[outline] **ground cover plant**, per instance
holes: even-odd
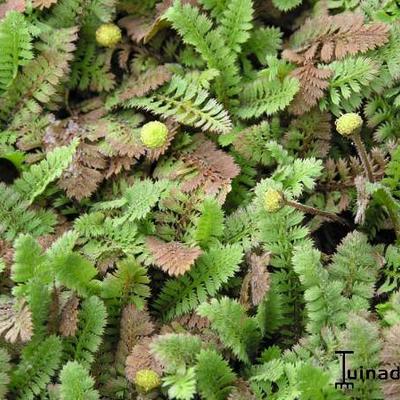
[[[393,0],[163,0],[0,0],[0,399],[84,400],[103,399],[307,400],[400,399],[400,381],[384,375],[400,363],[400,61],[400,6]],[[341,358],[336,351],[353,351],[347,367],[360,373],[341,388]],[[367,380],[361,370],[373,370]]]

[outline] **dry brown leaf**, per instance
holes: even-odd
[[[107,166],[107,162],[99,147],[95,142],[98,139],[103,137],[106,133],[106,126],[103,121],[99,121],[98,125],[87,127],[85,124],[81,125],[79,120],[75,118],[68,118],[70,119],[54,121],[47,129],[43,139],[44,145],[47,152],[55,147],[68,144],[76,137],[80,138],[80,143],[69,166],[63,173],[57,184],[65,190],[68,197],[80,200],[91,195],[97,188],[99,184],[105,177],[103,171]]]
[[[269,290],[270,286],[270,275],[267,268],[271,257],[270,253],[266,253],[259,255],[252,253],[248,255],[248,262],[250,266],[250,270],[243,279],[240,295],[240,303],[244,305],[247,309],[252,306],[256,306],[260,304]]]
[[[367,178],[363,175],[358,175],[354,181],[357,192],[357,210],[355,218],[355,224],[363,224],[365,220],[365,215],[367,207],[369,203],[370,197],[366,189]]]
[[[364,24],[364,15],[352,13],[343,13],[333,16],[324,16],[308,19],[294,35],[297,40],[297,47],[283,51],[283,57],[299,64],[320,61],[328,63],[336,59],[341,59],[348,55],[352,55],[374,49],[383,45],[388,41],[389,35],[389,25],[379,22]],[[301,57],[297,60],[294,58]]]
[[[62,336],[67,337],[75,336],[78,328],[78,322],[79,322],[78,318],[79,310],[78,312],[79,302],[79,298],[74,295],[69,298],[62,310],[61,313],[59,328],[59,331]]]
[[[10,268],[13,263],[14,249],[12,244],[13,243],[2,239],[0,239],[0,256],[3,260],[5,264],[6,268]]]
[[[376,23],[364,24],[364,16],[360,14],[348,13],[344,13],[332,16],[324,15],[308,19],[294,35],[292,41],[295,45],[291,48],[285,49],[282,53],[282,57],[298,65],[291,75],[300,80],[300,90],[291,104],[290,109],[294,114],[300,115],[310,110],[324,96],[324,90],[329,86],[327,81],[332,72],[326,68],[319,68],[315,65],[320,62],[328,63],[336,59],[341,59],[348,55],[352,55],[374,49],[383,45],[389,40],[389,25],[382,23]]]
[[[380,357],[382,365],[380,367],[390,369],[397,367],[400,363],[400,324],[396,324],[389,328],[384,332],[384,344],[381,353]],[[385,396],[385,400],[398,400],[400,397],[400,381],[390,379],[382,382],[382,388]]]
[[[178,242],[169,242],[167,243],[160,240],[155,237],[149,237],[147,240],[147,245],[153,257],[155,265],[171,276],[178,276],[183,274],[189,270],[197,258],[202,254],[202,250],[198,247],[189,247],[182,243]]]
[[[161,86],[167,82],[171,79],[172,75],[167,65],[161,65],[154,68],[150,69],[145,72],[137,77],[135,76],[129,78],[122,86],[120,90],[116,94],[120,101],[128,100],[135,97],[143,96]]]
[[[183,155],[182,159],[186,166],[195,168],[198,172],[195,176],[188,179],[183,182],[181,188],[185,192],[191,192],[202,186],[206,195],[216,195],[220,189],[223,189],[230,185],[231,181],[240,173],[240,169],[236,164],[231,156],[220,150],[216,146],[213,142],[207,139],[201,134],[197,134],[196,139],[197,145],[194,151]]]
[[[59,181],[58,184],[61,188],[65,190],[68,197],[77,199],[78,201],[90,196],[91,194],[95,192],[99,184],[103,181],[104,177],[103,173],[90,164],[86,164],[87,159],[85,157],[86,153],[79,153],[79,147],[73,160],[69,167],[65,171]],[[99,162],[101,156],[95,146],[91,147],[94,151],[91,155],[94,157],[96,153],[100,158],[96,161]],[[103,159],[104,167],[107,165]]]
[[[4,3],[0,4],[0,20],[5,17],[6,13],[10,11],[16,11],[21,12],[21,13],[25,11],[26,3],[25,5],[25,0],[9,0]]]
[[[150,345],[152,341],[152,337],[143,337],[133,348],[129,356],[127,357],[126,362],[125,374],[128,380],[132,382],[134,381],[136,373],[140,370],[145,369],[150,369],[160,374],[162,373],[162,369],[161,365],[157,362],[150,352]]]
[[[202,331],[210,326],[210,321],[208,318],[199,316],[197,313],[193,312],[193,313],[186,314],[182,316],[177,318],[176,321],[177,322],[187,328],[191,331]]]
[[[318,68],[310,63],[297,68],[290,74],[299,80],[300,84],[300,90],[296,95],[290,106],[290,111],[297,115],[300,115],[312,109],[324,95],[324,91],[329,85],[328,80],[332,73],[328,68]]]
[[[16,343],[17,341],[26,342],[30,340],[33,334],[32,316],[28,304],[23,300],[15,302],[12,300],[5,300],[0,305],[0,335],[4,335],[5,340],[11,343]]]
[[[232,391],[229,395],[227,400],[256,400],[255,396],[252,392],[249,386],[248,382],[240,378],[239,377],[235,383],[234,387]]]
[[[162,16],[173,3],[173,0],[163,0],[156,5],[155,17],[139,17],[127,16],[118,21],[118,25],[127,30],[127,33],[131,40],[137,43],[141,42],[146,43],[152,39],[158,32],[168,26],[169,24]],[[190,4],[194,5],[197,4],[197,0],[183,0],[182,4]]]
[[[123,309],[120,327],[120,339],[117,351],[117,359],[121,360],[125,360],[127,356],[131,353],[134,347],[142,337],[151,335],[154,331],[155,328],[150,316],[146,310],[140,310],[133,304],[129,304]]]
[[[260,256],[255,254],[251,254],[249,258],[250,263],[251,267],[250,274],[251,278],[250,281],[251,293],[252,305],[259,305],[265,296],[268,292],[270,287],[270,275],[267,268],[271,257],[270,253],[266,253]]]
[[[33,0],[32,3],[32,4],[34,8],[38,8],[41,10],[49,8],[53,5],[57,3],[58,0]]]

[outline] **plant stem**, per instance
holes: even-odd
[[[290,200],[285,199],[285,204],[295,208],[303,212],[308,214],[317,215],[322,217],[339,223],[343,225],[349,225],[348,221],[341,217],[340,217],[334,213],[326,211],[323,211],[313,207],[304,205],[300,203]]]
[[[366,149],[360,135],[360,131],[356,131],[358,132],[353,133],[352,138],[356,147],[357,151],[362,163],[368,179],[371,183],[375,181],[371,164],[370,163]]]

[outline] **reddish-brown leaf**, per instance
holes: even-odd
[[[310,63],[295,69],[291,75],[297,78],[300,82],[300,91],[298,92],[290,106],[290,110],[296,115],[300,115],[312,109],[324,95],[324,91],[328,86],[328,80],[332,72],[327,68],[318,68]]]
[[[189,247],[182,243],[178,242],[169,242],[167,243],[160,240],[155,237],[149,237],[147,240],[147,245],[153,257],[155,265],[172,276],[178,276],[183,274],[189,270],[196,260],[202,253],[201,249],[198,247]]]
[[[240,169],[236,164],[231,156],[222,151],[217,149],[216,145],[211,141],[207,139],[200,133],[196,138],[197,145],[194,151],[184,155],[182,159],[187,167],[192,167],[197,170],[197,174],[184,181],[181,188],[185,192],[190,192],[202,186],[207,196],[217,194],[220,189],[223,189],[230,185],[232,179],[240,173]]]
[[[125,374],[128,380],[132,382],[134,381],[136,373],[140,370],[145,369],[150,369],[160,374],[161,374],[163,369],[159,363],[155,359],[150,352],[150,345],[152,341],[152,337],[143,337],[133,348],[130,354],[126,360]]]
[[[61,313],[59,328],[59,331],[62,336],[67,337],[75,336],[78,328],[78,314],[79,298],[73,295],[68,300],[62,310]]]
[[[0,4],[0,20],[5,17],[6,13],[9,11],[13,11],[24,12],[26,7],[25,0],[9,0],[4,3]]]
[[[0,305],[0,335],[3,335],[6,341],[12,343],[16,343],[17,341],[26,342],[30,340],[33,334],[32,316],[28,304],[23,300],[15,302],[12,300],[5,300]]]

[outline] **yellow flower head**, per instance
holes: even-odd
[[[151,149],[162,147],[166,142],[168,134],[168,129],[166,125],[158,121],[154,121],[147,123],[142,127],[141,132],[141,140],[143,144],[147,147]]]
[[[103,24],[97,29],[96,34],[96,40],[99,45],[106,47],[112,47],[116,45],[120,41],[122,37],[120,28],[116,25],[111,23],[106,23],[108,24]]]
[[[140,370],[136,373],[134,381],[137,386],[139,390],[144,391],[142,392],[147,393],[155,389],[160,386],[161,382],[160,376],[154,371],[149,369],[142,369],[144,370]]]
[[[283,200],[283,196],[281,192],[275,189],[270,188],[265,192],[264,201],[264,207],[266,211],[271,213],[276,212],[281,209],[284,203]]]
[[[339,133],[344,136],[348,136],[351,135],[361,128],[363,121],[359,114],[355,113],[347,113],[339,117],[336,121],[336,128]]]

